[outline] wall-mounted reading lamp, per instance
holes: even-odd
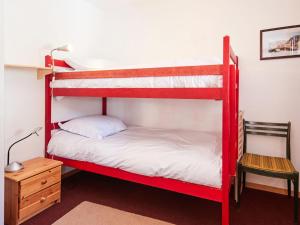
[[[52,49],[50,53],[51,53],[51,57],[53,53],[53,52],[58,51],[63,51],[68,52],[72,50],[72,49],[71,45],[67,44],[53,49]]]
[[[54,63],[54,59],[53,54],[55,51],[61,51],[68,52],[72,51],[72,49],[71,45],[67,44],[62,46],[52,49],[50,53],[50,54],[52,61],[52,72],[54,76],[55,74],[54,67],[55,67]]]
[[[10,151],[13,146],[18,143],[30,137],[31,135],[36,134],[38,136],[39,136],[38,133],[42,128],[43,127],[36,127],[31,133],[24,137],[18,140],[12,144],[10,146],[7,153],[7,166],[5,168],[5,172],[16,172],[22,170],[24,167],[22,163],[14,161],[15,162],[10,163]]]

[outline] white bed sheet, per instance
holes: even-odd
[[[216,75],[208,75],[200,76],[194,75],[196,76],[180,76],[158,77],[144,77],[136,78],[138,77],[124,78],[108,78],[86,79],[72,79],[56,80],[50,83],[52,88],[115,88],[221,88],[223,84],[222,76]]]
[[[148,176],[163,177],[175,179],[192,183],[205,185],[215,187],[221,187],[221,181],[222,156],[221,145],[221,135],[216,133],[207,132],[157,129],[152,128],[134,127],[129,127],[128,130],[119,133],[108,137],[102,140],[92,139],[64,131],[59,131],[54,133],[48,145],[48,153],[58,156],[71,159],[90,162],[105,166],[116,168],[130,172]]]

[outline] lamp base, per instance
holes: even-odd
[[[5,172],[17,172],[23,169],[24,167],[22,163],[18,162],[13,162],[11,163],[5,167]]]

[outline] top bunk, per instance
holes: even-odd
[[[103,97],[123,97],[146,98],[177,98],[200,99],[215,99],[220,100],[224,98],[224,93],[229,91],[229,83],[237,80],[236,76],[238,69],[238,58],[235,54],[230,45],[230,39],[228,35],[223,38],[223,61],[216,64],[203,65],[162,67],[152,68],[115,69],[76,71],[77,70],[62,72],[54,72],[46,77],[47,87],[52,89],[51,93],[55,96],[80,96]],[[65,68],[73,69],[66,61],[53,59],[47,55],[45,61],[47,67],[52,67],[52,65]]]

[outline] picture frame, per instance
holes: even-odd
[[[300,25],[294,25],[292,26],[288,26],[268,29],[260,30],[260,60],[276,59],[289,58],[300,57]]]

